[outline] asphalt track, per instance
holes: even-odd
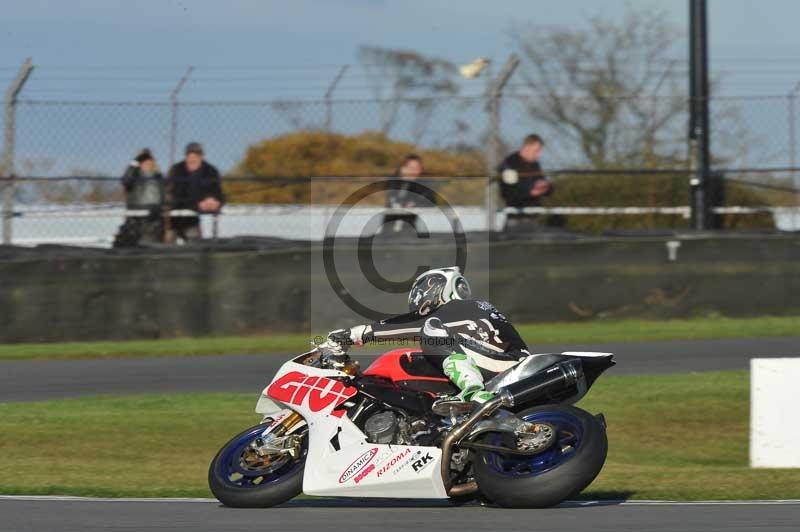
[[[683,503],[592,501],[570,503],[548,510],[512,510],[474,506],[453,507],[445,503],[418,501],[368,501],[296,500],[276,509],[239,510],[221,507],[216,501],[76,500],[52,498],[0,499],[0,531],[29,532],[163,530],[201,532],[269,530],[274,531],[305,531],[391,532],[410,530],[436,530],[440,532],[502,531],[611,532],[631,530],[655,532],[670,531],[724,532],[797,531],[800,520],[800,501]]]
[[[219,392],[250,392],[257,395],[284,361],[291,357],[287,355],[242,355],[79,360],[41,360],[0,362],[0,402],[28,401],[102,394],[173,393],[206,391]],[[749,368],[749,358],[761,357],[800,356],[800,337],[776,337],[774,338],[617,343],[585,345],[536,345],[536,352],[558,352],[566,350],[606,351],[615,353],[618,365],[610,370],[611,375],[660,374]],[[362,367],[366,367],[375,355],[360,355],[358,350],[352,351],[362,362]]]

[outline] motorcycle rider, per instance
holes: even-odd
[[[419,341],[426,359],[436,367],[441,367],[444,373],[461,391],[456,395],[440,397],[434,404],[434,410],[438,404],[455,405],[471,402],[482,403],[495,396],[484,389],[484,380],[515,365],[530,354],[525,343],[508,319],[489,302],[471,299],[471,288],[458,267],[435,268],[423,273],[414,281],[408,297],[409,313],[381,321],[333,331],[328,334],[328,341],[340,346],[361,345],[377,340],[389,341],[411,339]]]

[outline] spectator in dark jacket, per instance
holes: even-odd
[[[415,154],[410,154],[406,156],[395,174],[394,178],[403,181],[399,188],[392,188],[387,191],[387,207],[400,208],[429,207],[436,203],[430,184],[420,179],[423,175],[424,169],[421,158]]]
[[[201,213],[218,213],[224,202],[224,196],[222,191],[219,172],[216,168],[204,160],[204,152],[202,146],[196,142],[191,142],[186,147],[184,160],[174,165],[170,170],[167,182],[168,199],[172,209],[191,210]],[[179,237],[185,241],[202,238],[198,216],[174,216],[169,219],[169,227],[167,231],[167,242],[173,242]]]
[[[164,234],[161,211],[164,200],[164,182],[162,174],[158,171],[155,160],[149,149],[143,149],[129,164],[122,178],[122,183],[126,193],[126,210],[148,211],[145,215],[127,216],[114,241],[114,247],[134,246],[142,242],[162,242]]]
[[[404,159],[393,178],[402,182],[399,186],[388,189],[386,193],[386,206],[391,209],[411,209],[421,207],[430,207],[436,204],[435,196],[430,184],[420,179],[424,171],[422,160],[417,154],[409,154]],[[404,234],[411,230],[416,230],[417,214],[409,212],[391,212],[384,215],[383,224],[389,230],[389,234]]]
[[[541,197],[551,195],[554,189],[552,182],[544,175],[539,161],[544,144],[540,135],[532,134],[525,137],[522,147],[517,151],[508,155],[497,169],[501,179],[501,193],[508,207],[522,208],[539,206]],[[507,228],[517,225],[521,222],[531,222],[535,220],[535,216],[520,214],[509,214],[507,218]]]

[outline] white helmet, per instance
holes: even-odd
[[[410,312],[425,316],[449,301],[458,299],[462,300],[471,298],[471,290],[469,284],[460,271],[459,267],[448,267],[429,270],[421,274],[414,282],[410,291],[408,300]]]

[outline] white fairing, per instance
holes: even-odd
[[[569,356],[583,357],[588,358],[604,357],[606,356],[613,355],[613,353],[605,352],[585,352],[579,351],[571,352],[573,351],[562,352],[561,354]]]
[[[342,407],[350,406],[348,400],[358,392],[355,388],[327,377],[350,377],[336,370],[326,370],[307,366],[291,361],[283,365],[272,382],[263,392],[256,411],[264,415],[281,414],[282,409],[290,408],[303,416],[309,428],[309,438],[302,492],[309,495],[328,496],[389,497],[410,498],[447,498],[440,472],[441,450],[435,447],[377,444],[367,443],[367,437],[344,414]]]
[[[257,403],[255,411],[260,414],[266,416],[283,411],[287,409],[274,401],[267,396],[262,393]]]

